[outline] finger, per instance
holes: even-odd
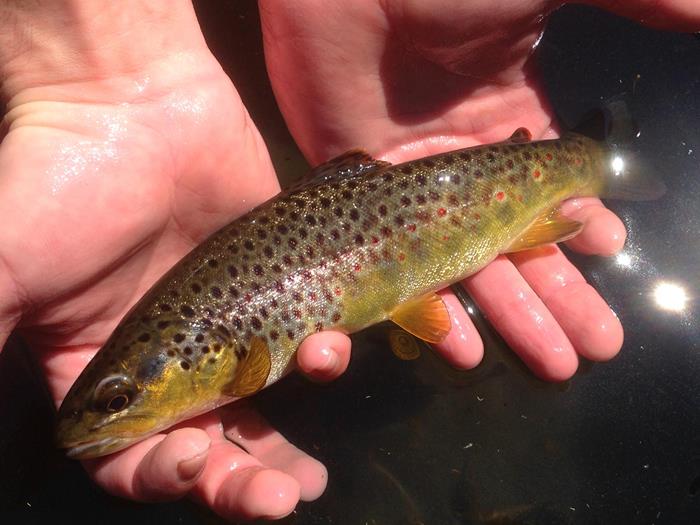
[[[296,479],[300,487],[300,498],[304,501],[312,501],[318,498],[326,488],[327,482],[327,471],[324,465],[299,449],[292,444],[278,432],[274,430],[264,418],[252,407],[246,403],[237,404],[220,409],[225,436],[242,447],[266,466],[274,468],[286,473]]]
[[[592,4],[612,11],[617,14],[637,20],[644,24],[657,28],[679,31],[695,32],[700,30],[700,6],[696,0],[638,0],[634,2],[624,2],[609,0],[586,0]]]
[[[513,265],[506,257],[500,256],[481,271],[465,280],[463,284],[492,324],[510,346],[534,373],[545,380],[556,381],[566,380],[574,374],[578,364],[577,355],[565,334],[550,312]]]
[[[182,428],[166,435],[160,434],[147,439],[123,451],[106,457],[84,462],[85,468],[95,481],[109,493],[126,498],[144,501],[161,501],[177,499],[187,493],[195,484],[204,469],[211,440],[204,431],[194,428]]]
[[[223,439],[212,444],[206,466],[191,493],[198,500],[211,508],[219,515],[229,520],[262,518],[273,519],[284,517],[293,511],[299,499],[299,485],[296,480],[287,474],[276,470],[263,467],[259,461],[236,445]]]
[[[567,259],[558,247],[551,246],[510,255],[516,267],[554,316],[577,351],[586,358],[597,361],[609,360],[617,354],[622,346],[623,332],[620,322],[604,300],[585,280],[581,274]]]
[[[473,323],[457,297],[450,290],[446,289],[439,292],[449,313],[451,322],[451,328],[446,338],[440,343],[433,345],[437,352],[449,363],[457,368],[470,369],[475,367],[482,361],[484,349],[482,341]]]
[[[340,332],[327,331],[314,334],[304,339],[297,352],[297,364],[301,371],[313,380],[324,382],[333,380],[346,371],[350,359],[351,341],[348,336]]]
[[[626,230],[621,220],[612,212],[603,206],[598,198],[580,198],[566,201],[561,208],[563,214],[584,224],[582,232],[572,239],[566,242],[571,249],[584,254],[609,256],[619,252],[624,246],[626,238]]]

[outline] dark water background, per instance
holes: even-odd
[[[639,141],[668,185],[669,192],[660,202],[610,204],[631,230],[625,258],[574,257],[577,265],[619,314],[627,331],[623,353],[608,365],[583,364],[574,379],[561,385],[539,382],[515,358],[483,321],[477,318],[487,348],[484,362],[472,372],[455,372],[427,351],[415,362],[401,362],[392,357],[379,330],[370,330],[355,337],[355,353],[348,373],[330,386],[313,385],[293,375],[257,397],[258,408],[294,443],[327,464],[331,482],[319,501],[300,505],[284,524],[591,524],[626,523],[682,525],[700,523],[700,125],[700,38],[654,31],[589,8],[572,6],[555,13],[538,50],[549,94],[562,120],[568,124],[603,101],[625,92],[642,131]],[[64,460],[51,446],[52,408],[40,382],[18,345],[10,345],[0,357],[0,523],[221,523],[217,517],[187,501],[155,505],[135,504],[107,496],[91,484],[77,463]],[[275,105],[264,67],[255,2],[200,1],[195,3],[208,42],[237,87],[267,142],[282,179],[303,172],[304,161],[294,146]],[[662,280],[684,287],[689,299],[683,312],[660,310],[653,291]]]

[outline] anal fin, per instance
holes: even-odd
[[[564,217],[557,208],[552,211],[548,211],[540,216],[509,245],[502,253],[511,253],[535,248],[542,245],[553,243],[563,242],[577,235],[583,229],[583,223]]]
[[[411,334],[429,343],[439,343],[446,337],[451,327],[451,320],[445,304],[440,296],[434,292],[406,302],[396,307],[391,313],[389,317],[392,321]]]

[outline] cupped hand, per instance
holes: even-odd
[[[305,0],[288,4],[266,0],[260,2],[267,63],[275,93],[290,130],[307,158],[314,164],[354,147],[363,147],[382,159],[398,162],[457,148],[505,140],[519,127],[528,127],[536,138],[554,138],[558,132],[534,65],[529,59],[551,11],[563,3],[541,0],[423,1],[419,0],[350,2]],[[595,361],[607,361],[620,351],[624,332],[615,314],[555,245],[515,255],[502,256],[462,283],[495,328],[537,376],[549,380],[566,380],[575,373],[579,355]],[[589,198],[565,202],[564,213],[586,225],[582,234],[568,243],[571,248],[586,254],[612,255],[621,249],[627,236],[622,222],[598,200]],[[693,0],[618,2],[600,0],[593,3],[659,27],[683,30],[700,29],[700,6]],[[452,333],[436,348],[453,365],[466,368],[477,366],[483,356],[483,344],[468,315],[449,290],[442,293],[452,317]]]
[[[12,76],[5,85],[12,85],[0,148],[0,206],[6,218],[0,231],[0,348],[9,332],[17,326],[39,357],[55,401],[59,405],[67,390],[128,309],[158,277],[208,234],[278,192],[279,186],[263,142],[232,85],[199,37],[186,47],[182,34],[179,41],[184,49],[158,57],[125,72],[109,67],[92,76],[89,71],[68,79],[41,81],[21,74]],[[84,462],[90,475],[110,493],[138,500],[167,500],[189,495],[227,518],[280,517],[292,511],[299,499],[314,500],[326,487],[325,467],[290,444],[247,405],[238,403],[197,418],[108,457]],[[339,364],[327,362],[330,347],[349,348],[347,338],[338,334],[320,334],[304,344],[304,368],[319,376],[333,375]]]

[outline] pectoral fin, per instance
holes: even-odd
[[[562,242],[571,238],[578,234],[583,227],[583,223],[566,218],[557,210],[549,211],[539,217],[518,237],[513,241],[503,253],[509,253],[531,249],[545,244]]]
[[[431,293],[399,305],[391,313],[389,318],[409,333],[429,343],[439,343],[445,338],[451,327],[450,316],[442,299],[437,293]]]
[[[410,334],[403,330],[398,328],[394,328],[389,331],[389,342],[391,350],[399,359],[406,360],[414,360],[420,357],[421,352],[416,339]]]
[[[247,353],[244,358],[240,360],[236,370],[235,377],[227,389],[230,396],[237,397],[243,397],[252,395],[262,389],[265,385],[271,369],[271,362],[269,350],[267,343],[261,338],[254,336],[251,340]]]

